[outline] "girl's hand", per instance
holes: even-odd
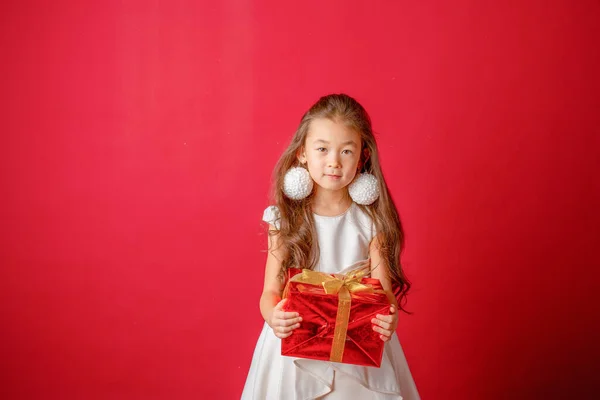
[[[267,323],[273,329],[274,335],[281,339],[285,338],[291,335],[293,330],[299,327],[302,319],[297,312],[287,312],[283,311],[283,306],[288,299],[283,299],[275,306]]]
[[[380,337],[384,342],[389,340],[394,331],[397,329],[398,318],[395,305],[390,305],[390,315],[382,315],[378,314],[375,319],[374,317],[371,321],[373,324],[373,330],[380,333]]]

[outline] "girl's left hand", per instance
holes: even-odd
[[[384,342],[390,340],[391,336],[395,331],[397,327],[398,321],[398,317],[396,312],[396,308],[393,304],[390,307],[390,315],[382,315],[378,314],[375,319],[374,317],[371,321],[373,324],[373,330],[380,333],[380,337]]]

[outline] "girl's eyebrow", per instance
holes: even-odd
[[[344,143],[343,141],[342,146],[348,145],[352,145],[356,147],[357,146],[355,141],[351,140],[345,142]],[[314,141],[315,144],[320,142],[325,144],[329,144],[329,142],[325,140],[321,139],[318,139]]]

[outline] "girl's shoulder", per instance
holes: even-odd
[[[368,236],[376,235],[376,231],[373,220],[369,214],[356,204],[352,203],[349,209],[339,216],[327,217],[315,215],[316,219],[315,221],[318,229],[321,221],[325,219],[327,225],[331,225],[331,222],[338,220],[342,223],[356,225],[362,230],[370,231],[372,233]],[[275,205],[270,205],[264,210],[262,220],[280,230],[280,209]]]
[[[357,226],[360,231],[364,232],[369,239],[370,240],[377,234],[377,230],[373,219],[370,214],[366,211],[360,206],[354,203],[353,205],[352,216],[353,223]]]
[[[280,223],[279,225],[280,216],[279,209],[278,207],[274,205],[269,205],[264,211],[262,220],[267,223],[271,225],[275,226],[275,228],[280,229]]]

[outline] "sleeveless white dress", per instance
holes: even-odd
[[[337,399],[416,400],[420,398],[396,333],[385,345],[381,366],[377,368],[281,356],[281,340],[276,337],[270,327],[265,323],[257,343],[248,375],[242,395],[242,400],[303,400],[316,399],[333,400]],[[320,260],[315,270],[331,273],[340,273],[353,264],[368,257],[370,240],[375,236],[375,227],[370,217],[354,203],[341,215],[330,217],[313,214],[320,248]],[[278,227],[278,208],[271,206],[264,211],[263,220]]]

